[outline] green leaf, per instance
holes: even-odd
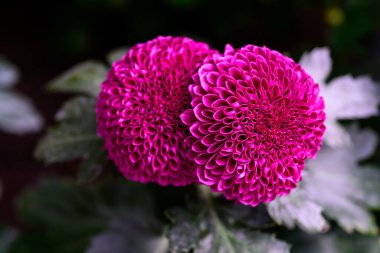
[[[69,92],[86,94],[92,96],[97,96],[100,91],[101,83],[105,80],[107,72],[107,68],[103,63],[96,61],[87,61],[77,65],[70,69],[60,76],[49,83],[47,88],[52,91],[63,92]]]
[[[194,252],[197,253],[220,253],[224,252],[233,253],[281,253],[290,252],[289,246],[285,243],[274,238],[273,235],[263,233],[244,228],[228,228],[219,218],[215,211],[210,211],[209,224],[212,228],[203,232],[209,232],[200,240],[198,245]]]
[[[100,196],[93,190],[88,190],[66,181],[59,181],[52,180],[42,182],[32,189],[30,189],[18,200],[18,212],[27,228],[28,228],[15,243],[11,253],[31,253],[35,252],[74,253],[82,253],[89,243],[91,236],[101,231],[107,227],[107,220],[101,215],[99,204],[97,202],[101,200]]]
[[[59,180],[50,180],[42,182],[22,196],[18,203],[18,212],[27,228],[25,232],[16,242],[10,253],[48,252],[57,253],[81,253],[86,252],[95,253],[110,252],[114,253],[123,252],[131,252],[152,253],[151,247],[158,247],[162,242],[160,236],[162,232],[161,224],[154,216],[154,210],[152,198],[145,185],[129,183],[122,181],[103,181],[95,185],[90,185],[86,187],[80,186],[72,182]],[[139,251],[144,248],[148,251]]]
[[[15,229],[11,228],[1,228],[0,231],[0,253],[6,253],[10,252],[10,250],[13,244],[17,238],[19,233]]]
[[[112,221],[108,229],[107,230],[92,237],[91,242],[85,253],[106,253],[110,252],[115,253],[136,252],[143,253],[165,253],[167,249],[167,239],[159,235],[158,231],[152,230],[152,224],[145,222],[148,220],[152,220],[151,214],[147,214],[141,215],[140,210],[135,210],[135,213],[130,210],[127,213],[126,210],[120,210],[120,212]]]
[[[230,201],[226,201],[218,204],[218,211],[219,215],[227,224],[245,226],[255,229],[264,229],[273,227],[276,225],[272,220],[267,211],[264,205],[260,205],[254,208],[250,206],[241,205]]]
[[[303,182],[287,196],[278,198],[274,201],[268,204],[268,211],[275,221],[292,229],[296,224],[302,229],[308,232],[320,232],[325,231],[327,222],[320,213],[323,212],[327,217],[336,221],[346,232],[351,233],[355,231],[371,234],[376,234],[378,230],[375,220],[369,209],[380,208],[380,187],[378,183],[380,179],[380,170],[375,168],[362,167],[358,165],[359,160],[367,158],[373,151],[376,146],[376,136],[373,132],[368,130],[360,131],[355,127],[351,127],[350,130],[353,142],[353,146],[333,149],[329,147],[324,147],[318,154],[316,158],[307,164],[308,168],[303,175]]]
[[[112,50],[107,56],[107,60],[111,65],[116,61],[120,60],[129,50],[129,48],[127,47],[122,47]]]
[[[92,181],[98,177],[105,168],[107,160],[107,156],[105,151],[100,149],[99,149],[92,152],[85,156],[79,167],[78,175],[77,176],[77,180],[79,184],[88,183],[92,182]]]
[[[288,196],[279,198],[274,201],[270,202],[267,206],[270,216],[274,219],[276,223],[280,225],[284,225],[288,228],[293,229],[297,224],[301,229],[310,233],[321,232],[328,230],[329,226],[322,214],[322,207],[310,199],[306,192],[303,190],[302,183],[300,183],[299,188],[295,190]]]
[[[102,149],[102,142],[97,135],[97,131],[95,107],[96,100],[92,98],[78,97],[67,102],[57,114],[57,118],[60,122],[58,126],[53,127],[49,129],[47,134],[40,140],[35,152],[35,156],[39,159],[44,160],[47,164],[71,160],[85,156]]]
[[[173,224],[167,232],[167,236],[169,240],[171,252],[179,252],[177,253],[185,252],[189,252],[193,249],[197,247],[197,244],[200,239],[201,235],[201,230],[200,225],[202,221],[203,214],[193,215],[195,213],[180,209],[173,209],[169,211],[168,210],[167,215]]]
[[[96,99],[80,96],[81,97],[76,97],[66,102],[62,107],[57,113],[55,117],[57,121],[62,122],[70,122],[76,123],[80,119],[88,119],[92,121],[87,124],[92,125],[96,119],[96,115],[95,111]]]
[[[187,209],[174,209],[168,212],[168,216],[172,223],[167,232],[171,252],[218,253],[288,253],[290,249],[286,243],[275,239],[273,235],[264,233],[242,226],[236,222],[228,221],[228,216],[223,216],[219,211],[225,212],[225,206],[218,204],[212,203],[210,195],[206,201],[207,204],[202,207],[199,206]]]

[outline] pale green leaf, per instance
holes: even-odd
[[[304,173],[302,183],[292,192],[288,196],[280,197],[268,205],[268,211],[275,221],[288,227],[292,228],[296,225],[308,232],[321,232],[325,230],[326,226],[326,222],[321,215],[321,212],[338,223],[345,231],[350,233],[356,231],[363,233],[375,234],[378,231],[376,223],[370,209],[375,208],[380,208],[380,187],[378,183],[380,179],[380,170],[375,168],[362,167],[358,165],[359,160],[368,157],[373,151],[376,146],[376,136],[372,131],[366,130],[360,131],[355,127],[351,127],[349,132],[352,134],[353,145],[351,147],[331,148],[326,146],[320,151],[315,159],[308,162],[307,169]],[[368,138],[368,142],[363,140]]]
[[[93,96],[97,96],[100,91],[101,84],[106,78],[107,70],[106,66],[102,63],[97,61],[86,61],[75,66],[70,69],[57,78],[52,81],[48,84],[48,89],[52,91],[65,92],[79,93],[86,94]]]
[[[298,226],[305,231],[312,233],[325,231],[330,227],[322,214],[322,207],[310,199],[306,192],[303,190],[301,184],[298,189],[293,190],[293,191],[289,196],[277,198],[276,200],[271,202],[267,205],[268,211],[271,217],[275,220],[277,224],[286,226],[288,228],[292,229]]]

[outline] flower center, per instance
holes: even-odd
[[[239,110],[234,116],[232,126],[234,132],[231,137],[232,139],[237,141],[250,149],[249,153],[253,154],[264,155],[278,153],[287,145],[287,147],[292,146],[295,142],[299,142],[300,138],[300,123],[304,120],[298,109],[295,109],[293,103],[287,102],[286,104],[284,100],[281,100],[271,104],[265,101],[259,104],[252,103],[247,107],[239,108]]]

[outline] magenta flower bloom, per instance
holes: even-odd
[[[314,157],[321,145],[325,128],[324,123],[325,117],[323,100],[319,95],[319,87],[301,67],[291,59],[277,52],[264,47],[248,45],[235,51],[231,46],[227,46],[224,55],[216,55],[209,57],[194,77],[194,84],[189,87],[193,99],[191,103],[194,109],[190,109],[181,115],[182,121],[190,127],[191,136],[186,139],[185,143],[193,148],[188,153],[188,159],[194,159],[197,165],[197,176],[201,184],[209,185],[213,191],[221,192],[229,199],[235,199],[243,204],[255,206],[262,202],[268,202],[279,196],[289,193],[301,179],[301,172],[304,168],[306,159]]]
[[[196,182],[195,163],[186,157],[186,152],[190,148],[184,141],[188,134],[188,129],[181,121],[179,117],[185,110],[190,108],[191,97],[188,90],[188,85],[192,82],[191,78],[202,64],[207,56],[215,52],[209,48],[207,44],[194,41],[184,37],[172,37],[159,37],[153,40],[135,46],[120,60],[114,63],[106,79],[102,85],[102,90],[98,98],[97,109],[98,133],[105,141],[105,147],[110,157],[115,163],[126,178],[143,183],[155,182],[161,185],[170,185],[181,186]]]

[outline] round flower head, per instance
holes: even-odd
[[[210,186],[214,191],[221,192],[229,199],[235,199],[244,204],[255,206],[262,202],[268,202],[279,196],[289,193],[301,178],[301,172],[305,165],[306,158],[313,158],[320,147],[325,129],[323,124],[325,117],[323,100],[319,95],[319,87],[301,67],[288,57],[267,48],[248,45],[235,51],[231,46],[227,46],[224,55],[214,55],[208,58],[193,79],[195,84],[188,86],[193,99],[191,103],[194,109],[190,109],[181,115],[182,121],[190,127],[191,136],[184,141],[193,148],[186,154],[190,159],[194,159],[197,165],[197,176],[200,182]]]
[[[202,64],[205,58],[214,52],[204,43],[196,42],[186,37],[159,37],[153,40],[133,46],[122,59],[114,63],[106,79],[102,85],[102,90],[98,98],[97,109],[98,133],[105,141],[105,146],[110,157],[119,168],[126,178],[143,183],[155,182],[161,185],[171,185],[180,186],[192,183],[196,180],[194,162],[186,158],[186,151],[190,148],[184,142],[185,137],[189,134],[187,129],[178,116],[190,107],[191,96],[188,91],[188,87],[191,82],[191,78]]]

